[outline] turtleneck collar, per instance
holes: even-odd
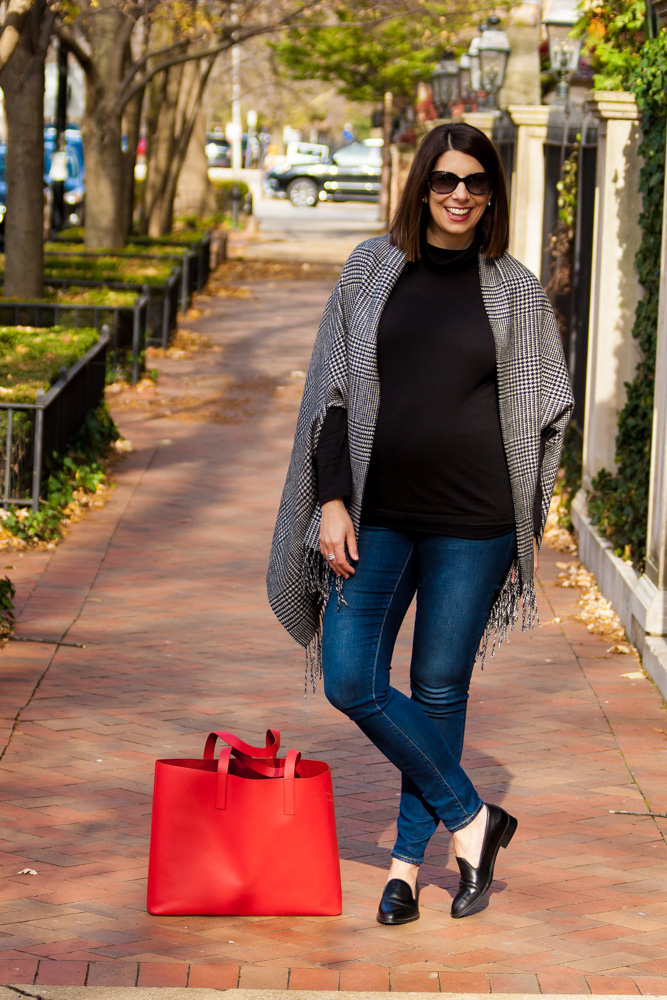
[[[427,220],[423,220],[426,224],[422,224],[420,238],[420,250],[421,260],[429,269],[438,273],[453,273],[461,270],[469,265],[477,257],[481,240],[476,232],[471,245],[463,250],[442,248],[428,242],[427,238]]]

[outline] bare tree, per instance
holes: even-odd
[[[0,25],[0,71],[7,63],[18,43],[27,18],[36,0],[9,0],[5,7]]]
[[[134,151],[123,152],[122,141],[127,106],[158,76],[191,61],[202,61],[195,97],[200,101],[214,59],[221,52],[246,39],[276,31],[307,18],[310,12],[323,6],[328,0],[222,0],[185,4],[176,0],[145,0],[139,4],[128,0],[81,0],[79,16],[73,24],[60,24],[57,30],[83,68],[87,82],[87,95],[82,130],[86,159],[86,245],[90,248],[122,246],[125,238],[127,213],[123,206],[127,159]],[[175,27],[173,40],[162,41],[158,33],[145,32],[145,43],[140,54],[129,54],[133,35],[139,24],[155,21],[172,20]],[[179,137],[176,161],[182,163],[196,114],[196,108],[185,115]],[[169,175],[169,185],[175,189],[176,179]]]
[[[44,113],[45,57],[55,17],[45,0],[33,0],[25,14],[13,51],[0,70],[0,85],[4,91],[7,126],[6,176],[7,180],[7,211],[5,223],[5,262],[4,295],[22,298],[40,297],[43,293],[44,160]]]

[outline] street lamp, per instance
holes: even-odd
[[[477,94],[482,88],[482,80],[481,75],[479,54],[480,36],[475,36],[471,41],[468,52],[470,63],[470,80],[472,93]]]
[[[479,41],[479,53],[480,71],[484,90],[488,91],[490,108],[498,108],[498,93],[502,87],[504,81],[510,50],[509,40],[505,32],[495,27],[484,29]]]
[[[431,82],[433,93],[433,100],[438,114],[441,118],[447,114],[452,103],[457,101],[459,94],[459,64],[453,52],[448,51],[443,54],[431,78]]]
[[[577,0],[554,0],[549,15],[542,20],[547,30],[551,67],[560,77],[556,90],[555,103],[566,108],[569,98],[569,84],[566,78],[578,69],[582,44],[582,40],[569,37],[580,16]]]

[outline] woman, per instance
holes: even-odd
[[[395,847],[377,918],[383,924],[402,924],[419,918],[417,873],[427,844],[440,821],[452,834],[461,880],[451,916],[466,917],[490,889],[498,849],[509,844],[518,822],[499,806],[483,802],[460,764],[469,684],[476,652],[483,656],[492,635],[492,653],[516,622],[523,603],[522,628],[533,627],[537,614],[533,573],[573,399],[553,312],[538,280],[508,253],[508,205],[503,170],[493,144],[482,132],[462,122],[437,126],[424,138],[416,154],[389,235],[368,240],[353,251],[327,304],[313,351],[275,534],[267,580],[272,608],[294,638],[308,648],[313,684],[322,663],[326,694],[402,772],[402,786]],[[400,625],[415,594],[417,601],[410,676],[411,698],[390,687],[391,656]]]

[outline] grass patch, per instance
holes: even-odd
[[[98,331],[89,328],[71,329],[59,327],[41,328],[15,327],[0,327],[0,401],[34,403],[40,389],[45,392],[57,381],[62,367],[69,368],[85,354],[99,339]]]
[[[135,305],[138,293],[133,291],[125,291],[106,288],[69,286],[65,288],[45,288],[43,296],[39,298],[31,299],[28,304],[105,306],[111,308],[131,308]],[[24,298],[0,296],[0,305],[26,302]]]
[[[164,285],[172,274],[173,265],[170,261],[150,260],[145,257],[118,257],[111,254],[91,257],[75,254],[60,255],[57,253],[45,252],[44,275],[47,283],[50,278],[74,281],[79,280],[105,282],[123,282],[150,285]]]

